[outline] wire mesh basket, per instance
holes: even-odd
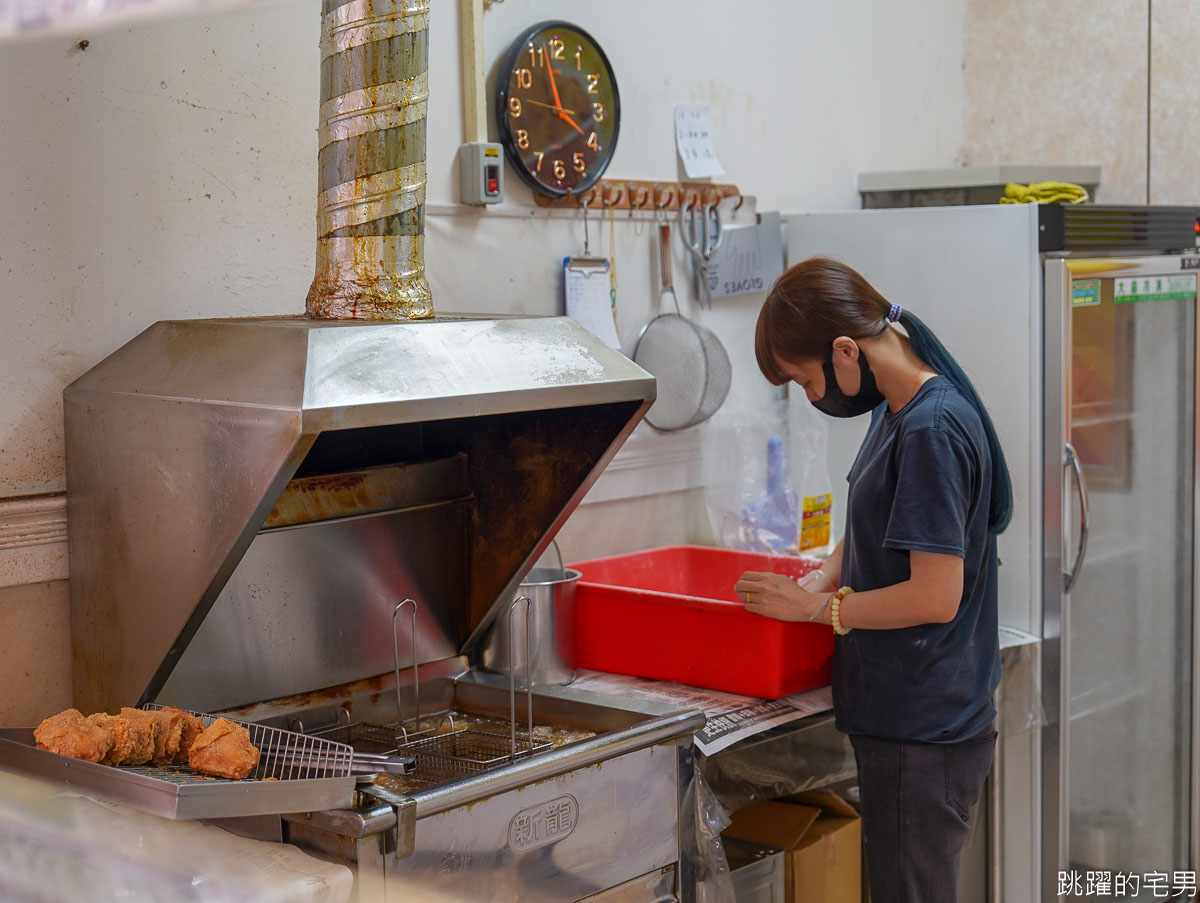
[[[358,753],[388,754],[395,752],[402,742],[400,724],[380,724],[368,722],[355,722],[313,731],[311,735],[350,746]]]
[[[526,735],[517,735],[515,741],[509,736],[467,728],[423,738],[399,746],[400,752],[413,756],[416,761],[415,777],[425,781],[439,782],[477,773],[502,765],[519,756],[525,756],[540,752],[551,747],[549,742],[534,742]]]
[[[243,780],[274,781],[311,780],[351,776],[354,750],[350,745],[319,737],[250,722],[226,719],[248,730],[252,744],[258,748],[260,755],[257,767]],[[225,780],[197,774],[185,764],[124,766],[122,770],[131,771],[176,784],[184,784]],[[197,712],[190,712],[207,727],[223,716]],[[147,704],[142,707],[147,710],[160,710],[168,707],[156,704]]]

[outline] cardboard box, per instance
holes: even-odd
[[[787,903],[862,903],[861,823],[858,814],[850,804],[829,791],[815,791],[777,800],[757,803],[734,812],[731,823],[724,833],[731,836],[779,847],[784,850],[786,894]]]

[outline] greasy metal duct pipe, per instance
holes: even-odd
[[[426,124],[428,89],[428,0],[323,0],[321,94],[319,141],[318,237],[315,275],[306,300],[306,316],[327,319],[419,319],[433,316],[431,293],[424,273],[423,242],[426,181]]]

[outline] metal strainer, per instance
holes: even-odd
[[[659,224],[659,241],[661,284],[660,305],[662,294],[669,292],[674,302],[675,313],[660,313],[643,328],[633,353],[633,360],[657,378],[657,399],[644,418],[653,428],[663,431],[675,431],[694,426],[710,418],[721,406],[728,394],[731,382],[731,364],[725,349],[714,333],[682,315],[673,284],[670,255],[670,223],[664,221]]]

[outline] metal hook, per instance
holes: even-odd
[[[740,210],[745,200],[745,196],[739,193],[737,196],[737,202],[735,206],[733,206],[731,212],[735,213]]]
[[[654,206],[660,212],[665,210],[675,199],[675,188],[668,188],[655,184],[655,197]],[[665,201],[663,199],[665,193]]]
[[[583,220],[585,235],[584,257],[590,257],[590,240],[588,222],[588,211],[595,192],[590,192],[582,198],[580,202],[583,208]]]
[[[395,606],[392,617],[394,652],[394,673],[397,708],[397,719],[402,724],[403,719],[399,716],[402,710],[401,703],[399,671],[399,659],[397,625],[397,617],[400,610],[407,604],[412,604],[411,627],[413,680],[414,688],[414,718],[415,730],[420,731],[420,704],[416,622],[417,614],[417,602],[411,598],[406,598]]]
[[[624,188],[618,187],[616,188],[617,194],[616,199],[610,201],[608,193],[604,190],[601,195],[602,206],[606,208],[615,207],[620,204],[624,197],[625,192]]]
[[[703,207],[704,216],[703,229],[704,257],[707,262],[721,246],[724,236],[719,208],[717,202],[710,202]]]
[[[637,186],[633,183],[630,183],[630,196],[629,216],[632,217],[635,209],[640,210],[644,208],[649,201],[649,190],[644,186]],[[634,190],[636,187],[636,194]]]
[[[678,216],[679,216],[681,238],[685,245],[694,254],[698,254],[702,249],[702,242],[697,234],[693,204],[691,200],[681,200]]]

